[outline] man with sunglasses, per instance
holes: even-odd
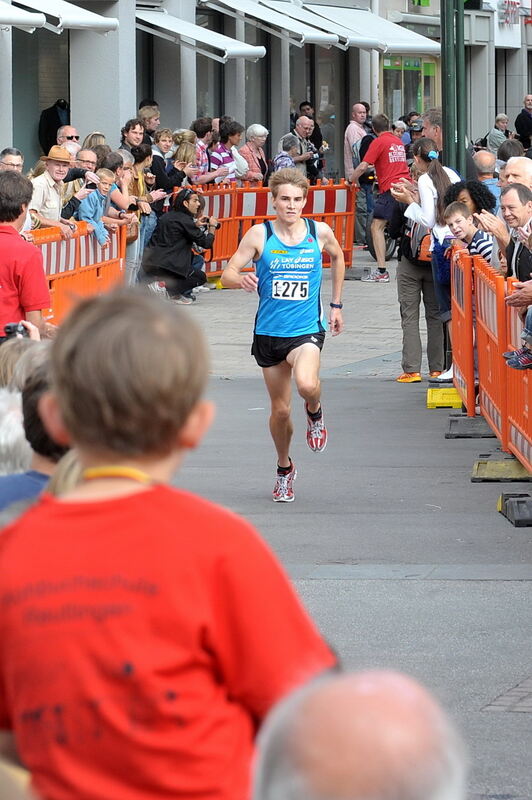
[[[59,128],[57,132],[57,144],[63,145],[68,141],[72,141],[79,142],[80,137],[76,129],[72,126],[68,125],[64,125]]]

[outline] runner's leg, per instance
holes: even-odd
[[[320,404],[321,385],[319,376],[320,360],[320,349],[312,343],[307,342],[291,351],[287,357],[287,362],[292,368],[298,392],[305,401],[307,409],[311,413],[319,412]]]
[[[279,467],[286,468],[290,466],[289,450],[293,429],[290,413],[291,409],[291,379],[292,367],[284,361],[274,366],[263,368],[263,375],[270,398],[271,404],[271,413],[269,423],[271,434],[277,453]]]

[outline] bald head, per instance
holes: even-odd
[[[384,800],[392,797],[396,800],[465,800],[464,765],[459,742],[445,714],[426,690],[407,676],[389,672],[367,672],[328,679],[302,689],[274,710],[259,737],[259,751],[254,800]]]
[[[367,116],[367,112],[365,106],[360,103],[357,103],[352,106],[352,110],[351,117],[352,115],[352,120],[362,125],[366,120]]]
[[[506,162],[505,179],[508,184],[519,183],[524,185],[531,189],[532,189],[532,160],[524,156],[522,157],[512,157]]]
[[[486,150],[480,150],[473,155],[473,156],[479,178],[481,180],[491,177],[493,177],[496,163],[496,155]]]
[[[295,126],[295,130],[301,137],[306,138],[311,134],[314,128],[314,121],[310,118],[302,114],[297,120]]]

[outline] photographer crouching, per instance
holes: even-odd
[[[191,188],[182,189],[176,196],[171,210],[161,217],[150,241],[144,251],[139,281],[160,292],[160,282],[164,282],[167,292],[174,301],[181,304],[189,304],[193,302],[192,290],[206,283],[206,274],[200,269],[193,269],[193,248],[210,249],[214,241],[214,232],[220,225],[215,217],[196,219],[201,205],[201,200],[196,190]]]

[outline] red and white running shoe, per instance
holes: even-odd
[[[289,503],[294,501],[295,497],[293,489],[293,483],[297,476],[297,470],[292,462],[292,469],[285,475],[277,474],[276,483],[273,490],[273,501]]]
[[[324,423],[323,410],[320,418],[317,420],[313,420],[309,415],[305,404],[305,408],[307,415],[307,433],[306,435],[308,447],[314,452],[321,452],[325,449],[327,442],[327,430]]]

